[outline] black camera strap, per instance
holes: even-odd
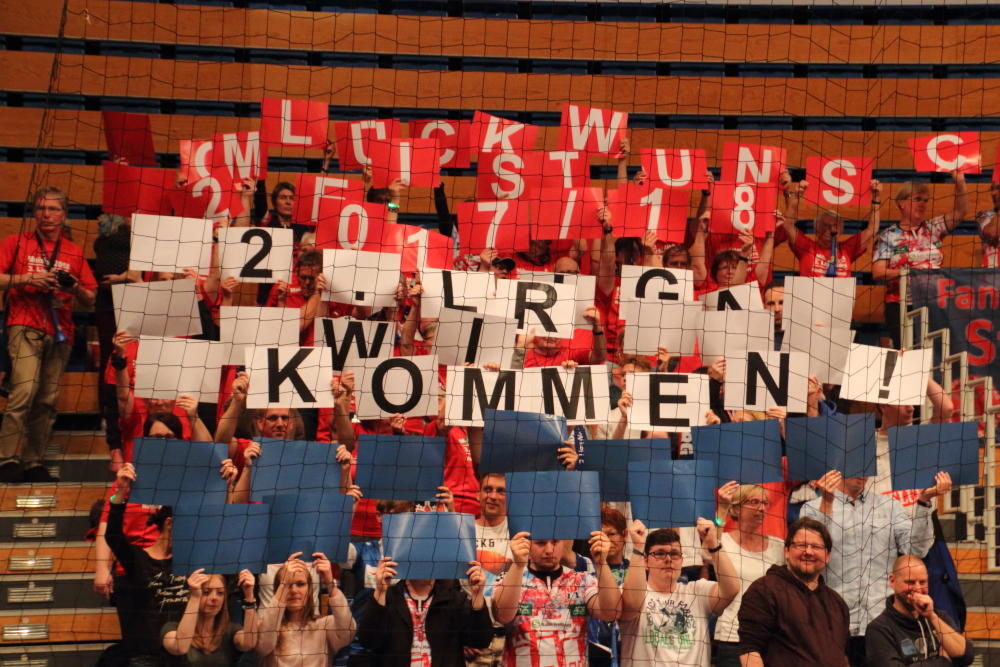
[[[62,237],[63,239],[61,232],[58,237],[53,250],[51,258],[49,258],[48,254],[44,247],[43,240],[38,230],[36,228],[35,235],[38,250],[41,255],[47,271],[52,272],[57,260],[61,245]]]

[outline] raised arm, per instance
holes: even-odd
[[[647,589],[647,576],[645,560],[645,542],[647,533],[646,526],[636,519],[627,531],[631,537],[633,549],[628,569],[622,587],[622,610],[619,620],[623,622],[636,619],[639,615],[645,600]]]
[[[951,173],[955,184],[954,208],[951,212],[945,215],[945,225],[949,232],[953,231],[967,216],[969,209],[968,195],[964,173],[956,170]]]
[[[878,233],[880,225],[880,215],[883,189],[880,181],[874,179],[870,182],[871,198],[871,211],[869,215],[869,225],[861,232],[859,240],[859,248],[865,248]]]
[[[213,442],[213,437],[198,414],[198,402],[191,396],[187,394],[181,394],[176,401],[176,405],[184,411],[191,426],[192,440],[200,442]]]
[[[693,273],[693,278],[696,283],[700,283],[705,282],[708,278],[708,263],[706,255],[707,251],[707,232],[711,214],[710,210],[705,213],[700,214],[697,220],[697,229],[694,236],[694,240],[690,247],[691,263],[691,269]]]
[[[713,559],[718,580],[712,587],[709,594],[709,603],[714,615],[720,615],[740,593],[741,584],[739,575],[729,557],[724,550],[719,550],[720,544],[715,522],[709,519],[699,518],[697,524],[697,531],[701,538],[706,556]]]
[[[115,370],[116,386],[116,393],[120,416],[125,417],[132,414],[134,410],[134,398],[127,369],[127,363],[126,351],[128,344],[134,340],[130,334],[123,330],[119,330],[112,339],[114,350],[111,360],[112,366]]]
[[[229,445],[229,458],[233,458],[236,453],[236,446],[235,435],[238,424],[246,405],[247,395],[249,384],[249,376],[244,372],[239,372],[233,382],[231,387],[232,393],[230,403],[219,422],[215,436],[215,442]]]
[[[628,159],[630,155],[630,141],[628,137],[624,137],[619,144],[619,156],[617,164],[618,168],[617,177],[617,181],[618,185],[624,185],[628,182],[627,169]]]
[[[167,633],[163,639],[163,647],[169,654],[177,656],[186,655],[197,632],[197,623],[203,590],[203,585],[209,581],[210,577],[204,573],[204,567],[193,572],[187,579],[188,593],[188,600],[185,610],[176,630]]]
[[[338,442],[345,447],[348,452],[353,452],[356,445],[356,438],[353,424],[350,417],[352,399],[354,390],[355,380],[353,371],[344,371],[340,378],[331,380],[331,388],[335,395],[335,403],[333,411],[333,424]]]
[[[621,612],[622,597],[621,592],[606,561],[606,557],[611,545],[610,539],[601,531],[593,531],[591,535],[590,546],[591,553],[598,579],[598,592],[587,604],[588,610],[591,616],[601,621],[610,622],[617,620]]]
[[[615,289],[615,263],[616,259],[615,246],[615,239],[613,235],[611,213],[607,206],[602,206],[598,213],[598,220],[602,226],[603,234],[601,241],[597,279],[597,289],[603,293],[609,295],[613,294]]]
[[[494,617],[498,623],[505,624],[511,623],[516,617],[521,597],[523,576],[527,566],[529,549],[529,533],[521,532],[512,537],[509,544],[512,556],[512,563],[502,582],[494,589],[493,604]]]

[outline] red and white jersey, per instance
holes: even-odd
[[[513,622],[513,631],[508,631],[503,660],[503,667],[587,667],[587,604],[598,592],[598,582],[592,574],[572,571],[563,567],[561,576],[552,582],[550,589],[544,581],[525,571],[522,582],[522,591],[517,615]],[[498,595],[496,588],[493,596]]]
[[[1000,259],[1000,243],[989,243],[983,240],[982,247],[982,266],[985,268],[996,268],[1000,267],[1000,262],[997,260]],[[983,210],[977,214],[976,220],[980,231],[988,224],[992,221],[997,214],[997,210]]]

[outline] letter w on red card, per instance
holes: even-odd
[[[623,112],[567,104],[563,105],[558,146],[561,150],[571,150],[586,151],[596,154],[610,155],[617,158],[622,155],[619,149],[621,140],[625,138],[625,131],[627,127],[628,114]]]
[[[384,216],[386,209],[385,205],[353,202],[341,200],[334,216],[323,220],[316,228],[316,248],[344,249],[363,251],[400,253],[401,249],[398,243],[393,241],[391,233],[387,241],[383,238],[385,229]],[[336,206],[338,202],[330,202],[331,208]]]
[[[341,170],[360,170],[370,163],[369,142],[373,140],[384,141],[401,137],[401,128],[399,119],[383,119],[379,120],[366,120],[334,123],[337,153]]]
[[[839,158],[809,157],[806,162],[806,179],[811,185],[806,191],[806,200],[821,207],[856,205],[866,205],[870,203],[873,158]]]
[[[708,188],[708,183],[706,175],[708,169],[705,151],[700,149],[641,149],[640,154],[640,159],[643,170],[656,185],[671,188],[679,188],[703,190]]]
[[[503,252],[526,250],[529,244],[529,207],[527,202],[512,200],[486,201],[460,203],[457,207],[457,219],[462,251],[469,254],[478,254],[489,247]]]
[[[108,152],[112,160],[122,158],[130,165],[155,167],[157,164],[149,117],[145,114],[137,114],[120,112],[102,111],[102,115]]]
[[[649,231],[655,232],[659,240],[670,244],[683,243],[690,204],[691,191],[683,189],[669,189],[654,186],[650,180],[641,185],[627,184],[608,192],[608,203],[616,236],[633,237],[641,238]]]
[[[539,130],[538,126],[524,124],[486,114],[480,111],[476,111],[473,118],[472,135],[476,139],[479,152],[489,152],[530,151],[534,149],[536,138]]]
[[[773,232],[775,228],[775,218],[777,187],[772,185],[757,185],[748,183],[738,184],[730,182],[717,182],[714,187],[712,201],[713,208],[710,225],[710,233],[728,235],[750,232],[756,237],[764,237],[767,232]]]
[[[362,181],[343,178],[301,173],[297,175],[295,204],[293,214],[294,223],[316,226],[338,218],[345,203],[362,203],[364,198],[364,186]]]
[[[597,221],[598,212],[603,203],[603,192],[601,188],[542,188],[537,198],[532,198],[532,238],[544,240],[593,239],[602,237],[602,227]]]
[[[441,168],[469,168],[471,164],[471,156],[472,140],[471,135],[472,123],[468,121],[434,120],[416,120],[409,123],[409,134],[411,138],[435,139],[440,153],[439,159]]]
[[[370,139],[368,145],[368,155],[372,169],[372,186],[376,188],[385,188],[398,179],[410,187],[434,188],[440,184],[440,165],[437,145],[435,139],[409,139],[391,138],[386,140]]]
[[[251,179],[255,181],[266,178],[267,172],[267,152],[266,145],[262,150],[259,132],[250,132],[230,133],[213,135],[212,162],[213,166],[226,168],[234,182],[237,186],[247,179]]]
[[[738,184],[746,183],[761,184],[777,184],[780,173],[785,167],[787,150],[783,148],[759,145],[742,144],[731,142],[725,142],[723,149],[723,155],[720,180],[732,182]]]
[[[261,116],[260,139],[264,144],[294,146],[309,148],[325,148],[328,139],[329,127],[329,109],[327,103],[302,100],[289,100],[277,98],[263,98],[261,104]]]
[[[979,134],[975,132],[961,132],[927,137],[921,137],[909,140],[909,145],[914,158],[915,169],[919,172],[949,172],[957,170],[965,173],[976,174],[981,173],[981,155]]]

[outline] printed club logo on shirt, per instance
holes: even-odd
[[[683,650],[689,648],[694,644],[692,636],[696,622],[688,605],[684,602],[673,600],[662,601],[650,600],[647,604],[647,626],[644,640],[648,644]]]
[[[571,604],[570,607],[570,613],[571,617],[581,617],[586,616],[587,612],[585,604]]]
[[[533,615],[533,609],[534,605],[530,603],[518,603],[518,615],[525,616],[529,616]]]

